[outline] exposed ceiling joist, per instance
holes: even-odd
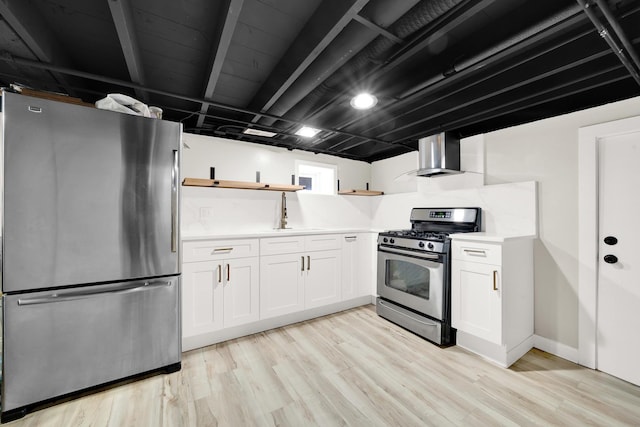
[[[400,51],[391,59],[387,63],[371,69],[366,78],[374,81],[380,78],[413,57],[420,52],[438,43],[449,32],[481,12],[483,8],[494,2],[496,0],[482,0],[480,1],[468,1],[462,2],[453,10],[449,13],[442,16],[433,26],[429,26],[427,30],[413,36],[411,41],[406,43]],[[321,115],[341,98],[345,96],[345,92],[341,92],[335,95],[305,118],[306,121],[312,121]],[[358,116],[344,121],[339,125],[340,128],[348,126],[361,120],[363,117]],[[405,100],[403,98],[380,107],[385,109]]]
[[[478,70],[486,68],[490,63],[500,61],[507,57],[528,48],[532,45],[559,32],[563,32],[567,28],[574,25],[582,20],[579,7],[571,7],[562,11],[545,22],[522,31],[522,36],[504,42],[486,52],[482,52],[456,67],[456,73],[449,76],[440,75],[429,79],[409,90],[398,100],[384,106],[379,110],[390,112],[397,108],[404,106],[419,98],[428,98],[428,94],[446,85],[453,85],[455,81],[463,78]],[[338,128],[343,129],[361,122],[362,118],[356,117],[340,124]],[[338,150],[340,152],[357,147],[362,142],[358,142]],[[413,111],[408,109],[401,114],[407,114]],[[506,71],[506,68],[500,71]]]
[[[403,40],[399,37],[382,27],[367,19],[360,15],[356,15],[354,18],[355,21],[363,25],[372,30],[389,39],[398,44],[402,44]]]
[[[135,30],[133,17],[130,0],[109,0],[108,3],[118,36],[131,81],[142,85],[146,84],[142,62],[140,56],[140,51]],[[148,103],[148,98],[145,92],[139,90],[135,90],[136,96]]]
[[[330,0],[322,2],[308,23],[303,33],[299,35],[270,75],[269,79],[265,81],[252,102],[252,108],[261,111],[267,111],[289,88],[296,80],[349,23],[353,19],[358,16],[358,13],[370,0]]]
[[[212,98],[221,72],[224,61],[228,51],[237,22],[241,12],[244,0],[228,0],[227,12],[219,35],[217,39],[217,43],[214,43],[214,49],[207,81],[204,92],[204,98]],[[200,113],[198,118],[196,127],[198,128],[203,125],[205,118],[205,114],[208,110],[210,103],[203,103],[200,109]]]
[[[202,104],[209,104],[215,107],[231,112],[262,116],[271,120],[293,123],[302,126],[304,123],[267,113],[262,113],[253,111],[246,109],[218,103],[212,100],[204,98],[199,98],[168,91],[146,87],[135,83],[113,78],[76,70],[51,64],[44,64],[44,63],[24,58],[15,57],[5,52],[4,54],[0,54],[0,61],[25,66],[51,71],[59,72],[64,74],[119,86],[142,90],[151,94],[155,94],[171,98]],[[378,138],[359,135],[349,132],[323,127],[317,129],[323,132],[335,133],[368,141],[394,146],[403,146],[393,142],[382,140]]]
[[[55,36],[45,21],[38,12],[30,7],[29,2],[22,0],[2,0],[0,3],[0,14],[33,53],[37,59],[43,62],[56,64],[62,66],[69,66],[71,65],[67,55],[62,47],[57,44]],[[75,92],[71,89],[71,84],[67,77],[59,73],[53,72],[53,77],[68,94],[75,96]]]
[[[577,0],[301,0],[104,0],[0,0],[0,85],[22,82],[40,90],[64,91],[91,103],[111,92],[133,92],[146,103],[161,107],[167,120],[180,121],[191,132],[344,157],[371,162],[417,149],[415,137],[442,130],[468,136],[640,95],[640,86],[629,69],[640,72],[640,2],[636,0],[583,0],[603,25],[596,30]],[[354,110],[349,101],[358,92],[367,90],[376,96],[379,102],[370,110]],[[294,134],[303,124],[321,130],[316,136],[307,138]],[[271,137],[243,134],[247,127],[273,132]],[[618,47],[606,46],[603,29]]]

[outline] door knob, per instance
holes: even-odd
[[[605,262],[610,264],[614,264],[618,262],[618,258],[614,255],[609,254],[604,256],[604,260]]]
[[[604,243],[608,245],[613,245],[617,244],[618,240],[616,237],[612,236],[608,236],[604,238]]]

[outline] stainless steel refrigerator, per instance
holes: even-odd
[[[179,224],[179,163],[182,125],[172,122],[135,116],[4,92],[2,98],[3,123],[2,273],[3,354],[2,359],[2,420],[7,421],[57,399],[144,374],[179,370],[181,361]]]

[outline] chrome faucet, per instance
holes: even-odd
[[[280,229],[286,229],[287,219],[286,196],[285,192],[282,192],[281,205],[281,210],[280,215],[281,213],[280,222]]]

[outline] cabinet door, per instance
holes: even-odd
[[[259,320],[259,298],[258,259],[256,256],[251,258],[235,259],[228,260],[225,264],[224,275],[224,327],[232,327]]]
[[[358,296],[369,296],[376,295],[377,253],[377,234],[373,233],[358,233],[357,259],[358,267],[357,273],[359,285]]]
[[[359,247],[358,235],[354,234],[350,234],[343,237],[342,246],[342,288],[341,290],[342,300],[348,300],[359,296],[359,285],[361,277],[359,275],[359,260],[358,245]]]
[[[342,275],[341,264],[341,251],[337,250],[310,252],[305,256],[306,263],[305,294],[305,303],[304,307],[307,309],[322,306],[340,301],[341,293],[341,279]]]
[[[207,261],[203,262],[183,263],[182,316],[182,330],[185,337],[211,332],[223,328],[223,280],[222,273],[223,265],[222,261]]]
[[[260,318],[264,319],[299,311],[304,309],[304,285],[303,254],[286,254],[284,255],[273,255],[260,257]]]
[[[501,267],[495,265],[455,260],[452,269],[452,324],[455,328],[478,337],[497,344],[502,344],[502,332]]]

